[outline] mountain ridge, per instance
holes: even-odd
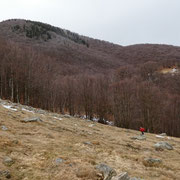
[[[152,48],[160,48],[160,50],[163,48],[168,48],[170,51],[172,48],[179,49],[180,47],[171,45],[161,44],[137,44],[133,45],[123,46],[105,41],[91,38],[74,33],[68,30],[62,29],[48,24],[35,21],[26,20],[20,19],[12,19],[14,20],[10,20],[2,21],[0,24],[0,30],[1,28],[0,35],[1,35],[8,39],[8,33],[12,41],[13,40],[13,36],[18,35],[16,36],[20,39],[17,41],[20,41],[22,37],[20,36],[25,32],[21,29],[27,24],[27,30],[25,27],[25,31],[28,30],[28,26],[33,26],[26,32],[26,36],[24,35],[26,38],[21,40],[24,41],[37,40],[35,43],[39,43],[38,45],[43,47],[43,45],[43,43],[40,41],[38,42],[39,35],[40,36],[46,35],[45,39],[41,37],[44,41],[42,42],[44,42],[48,41],[48,43],[44,43],[45,46],[49,43],[51,47],[54,43],[50,41],[56,40],[58,42],[54,42],[55,43],[59,43],[61,46],[64,42],[65,47],[67,43],[69,47],[69,48],[76,44],[83,45],[87,46],[86,50],[88,50],[88,46],[94,50],[95,48],[98,52],[102,52],[101,51],[106,54],[111,53],[112,56],[117,56],[118,60],[120,60],[123,55],[123,51],[127,51],[127,48],[130,54],[134,49],[137,50],[142,50],[143,47],[151,49]],[[52,37],[48,39],[47,35],[49,31],[54,32],[58,35],[71,41],[75,43],[71,44],[69,44],[65,40],[66,39],[58,39],[58,37],[54,36],[52,34]],[[34,31],[35,31],[34,35],[33,37],[33,32],[31,34],[29,30]],[[39,33],[39,28],[42,28],[41,27],[45,28],[40,31]],[[76,45],[75,49],[79,49]],[[119,52],[121,52],[121,56],[120,57]],[[16,33],[20,31],[20,34]],[[74,40],[73,38],[74,35]]]
[[[74,33],[67,30],[52,26],[48,24],[34,21],[26,20],[12,19],[14,20],[7,20],[0,23],[0,35],[5,38],[18,43],[18,44],[29,45],[36,48],[40,48],[44,51],[48,51],[48,47],[52,51],[66,51],[67,48],[70,53],[76,52],[80,55],[82,54],[81,60],[85,56],[87,56],[88,61],[92,61],[93,58],[103,62],[102,64],[110,63],[113,68],[118,66],[132,64],[140,59],[144,54],[143,62],[151,60],[153,61],[157,61],[161,58],[170,59],[167,57],[162,57],[160,53],[164,54],[163,56],[169,55],[169,53],[174,54],[179,58],[180,56],[180,47],[171,45],[159,44],[140,44],[125,46],[115,44],[104,41],[91,38]],[[154,55],[154,57],[148,57],[154,53],[154,52],[159,52]],[[79,59],[76,54],[73,59]],[[176,60],[173,56],[170,58]],[[23,26],[25,26],[25,30],[23,30]],[[69,61],[73,61],[71,57]]]

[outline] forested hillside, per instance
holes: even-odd
[[[97,118],[102,123],[106,123],[106,120],[113,121],[116,126],[126,128],[137,129],[143,125],[148,131],[158,133],[165,132],[169,135],[180,137],[180,75],[179,71],[180,65],[180,47],[164,45],[152,45],[148,44],[128,46],[125,47],[94,39],[82,36],[72,32],[41,23],[23,20],[8,20],[0,23],[0,97],[4,99],[9,99],[13,101],[61,113],[67,112],[74,116],[85,116],[90,119]]]

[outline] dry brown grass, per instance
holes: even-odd
[[[35,114],[20,110],[16,111],[12,111],[0,106],[0,125],[4,125],[9,129],[5,131],[0,130],[0,170],[10,170],[13,180],[86,180],[96,180],[98,177],[95,166],[100,163],[105,163],[114,168],[119,173],[125,170],[130,176],[134,176],[150,180],[165,180],[180,179],[180,139],[172,137],[173,138],[165,140],[173,144],[174,150],[170,151],[166,150],[161,152],[155,150],[153,146],[157,141],[162,141],[153,134],[146,134],[147,138],[145,141],[132,140],[129,138],[140,133],[136,131],[123,129],[99,124],[95,123],[93,127],[88,126],[93,123],[81,119],[71,118],[63,118],[60,120],[54,118],[55,115],[51,113],[47,113],[45,116],[37,113]],[[158,158],[162,160],[162,165],[155,167],[148,167],[143,164],[144,159],[149,157]],[[25,117],[39,116],[44,121],[41,123],[22,123],[21,120]],[[2,162],[3,157],[10,156],[15,162],[11,167],[5,166]],[[55,163],[56,158],[61,158],[65,160],[60,164]],[[89,144],[84,142],[91,142]]]

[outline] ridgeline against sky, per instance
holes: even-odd
[[[180,18],[180,13],[179,9],[180,5],[180,0],[128,0],[85,0],[55,0],[51,1],[47,0],[33,0],[29,1],[19,0],[8,0],[0,2],[0,21],[14,18],[21,19],[26,19],[44,22],[47,23],[87,36],[108,41],[122,45],[138,44],[142,43],[165,44],[177,45],[180,46],[180,21],[177,20]]]

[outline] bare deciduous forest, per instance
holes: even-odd
[[[168,135],[180,137],[180,75],[179,71],[180,63],[180,48],[171,46],[161,45],[137,45],[124,47],[85,37],[50,26],[42,24],[34,24],[28,21],[25,26],[22,21],[14,21],[4,22],[0,27],[1,31],[0,48],[0,97],[3,99],[9,99],[13,101],[32,106],[41,108],[55,112],[68,113],[73,116],[85,116],[90,119],[98,118],[100,122],[105,124],[106,120],[113,121],[116,126],[126,128],[137,129],[141,126],[145,127],[149,132],[158,133],[166,132]],[[29,29],[29,23],[34,25]],[[5,27],[10,28],[11,34]],[[60,38],[60,43],[55,41]],[[15,26],[16,22],[21,25]],[[8,23],[12,23],[11,27]],[[21,28],[23,27],[23,33]]]

